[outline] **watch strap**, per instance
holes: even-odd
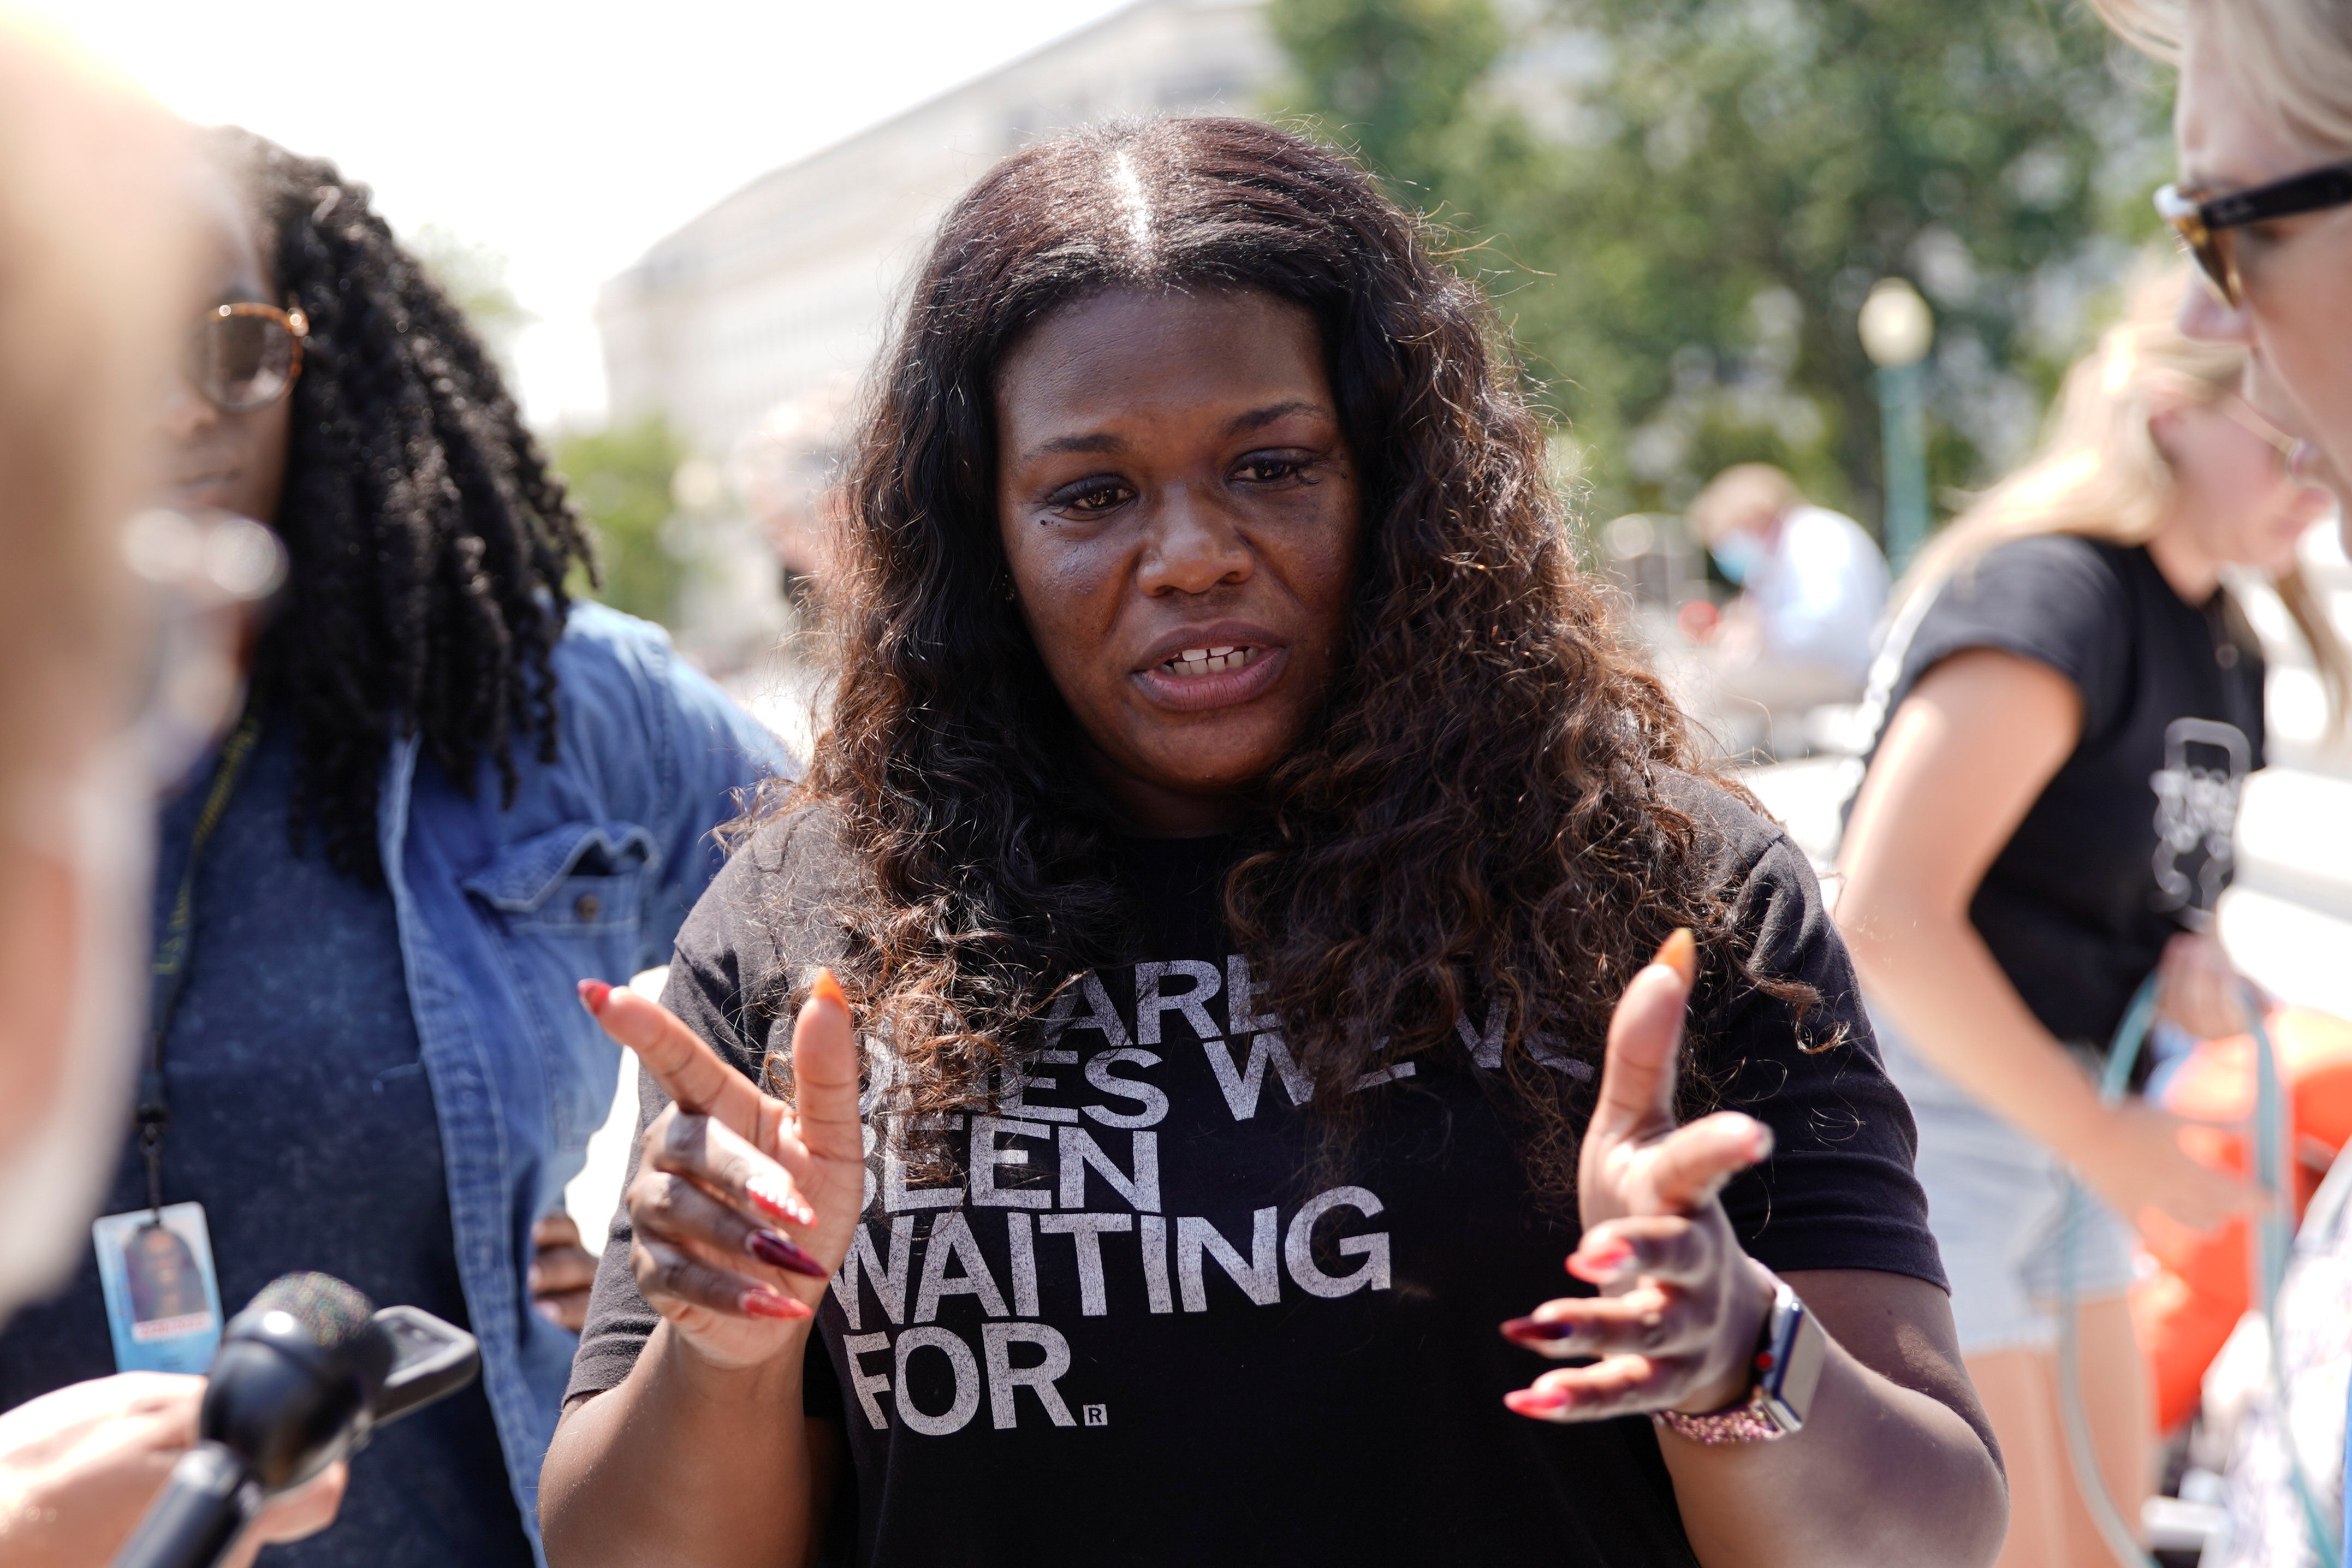
[[[1790,1428],[1783,1427],[1752,1393],[1748,1402],[1717,1411],[1695,1415],[1669,1410],[1653,1412],[1653,1419],[1686,1438],[1707,1446],[1772,1440],[1788,1435]]]
[[[1775,1295],[1765,1314],[1751,1367],[1752,1384],[1745,1399],[1719,1410],[1694,1415],[1671,1410],[1653,1412],[1654,1420],[1690,1440],[1710,1445],[1773,1440],[1801,1430],[1818,1384],[1827,1338],[1789,1286],[1768,1273]]]

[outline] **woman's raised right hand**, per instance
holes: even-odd
[[[829,973],[822,974],[794,1024],[793,1104],[764,1094],[667,1009],[626,990],[583,983],[582,996],[611,1037],[633,1050],[671,1100],[645,1133],[637,1173],[624,1196],[635,1228],[631,1264],[641,1293],[687,1346],[714,1366],[733,1370],[764,1363],[797,1345],[831,1277],[845,1258],[862,1208],[865,1172],[858,1105],[858,1068],[848,1003]]]

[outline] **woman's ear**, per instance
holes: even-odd
[[[2186,414],[2186,403],[2176,395],[2157,391],[2150,395],[2147,427],[2151,443],[2168,464],[2177,464],[2182,426]]]

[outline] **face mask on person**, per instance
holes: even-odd
[[[51,862],[46,873],[62,869],[68,892],[55,913],[71,922],[71,973],[58,983],[68,991],[53,1094],[16,1147],[0,1151],[0,1314],[57,1285],[88,1245],[89,1227],[125,1137],[140,1021],[144,1016],[147,906],[152,871],[154,795],[139,741],[127,735],[98,750],[81,771],[28,802],[16,832],[36,838],[26,848]]]
[[[1755,534],[1736,530],[1711,547],[1710,552],[1718,569],[1728,582],[1737,586],[1745,584],[1762,564],[1768,553],[1767,547]]]

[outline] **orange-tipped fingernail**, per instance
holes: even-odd
[[[820,968],[811,988],[811,999],[828,1001],[840,1006],[846,1012],[850,1006],[847,996],[829,968]]]
[[[578,984],[578,993],[583,1004],[592,1014],[600,1016],[604,1010],[613,988],[610,984],[595,979],[583,979]]]
[[[1695,985],[1696,974],[1695,937],[1689,928],[1677,928],[1664,941],[1655,953],[1653,963],[1673,968],[1681,977],[1685,986]]]

